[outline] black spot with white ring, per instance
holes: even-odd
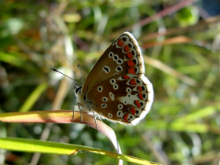
[[[100,106],[103,108],[106,108],[107,106],[108,105],[104,103]]]
[[[118,66],[117,68],[116,66],[116,71],[119,72],[121,72],[123,70],[122,66]]]
[[[123,117],[123,112],[120,110],[118,110],[116,114],[117,117]]]
[[[127,87],[126,90],[127,93],[131,93],[131,88]]]
[[[123,107],[123,105],[122,104],[118,104],[118,109],[122,109]]]
[[[103,97],[102,100],[103,102],[107,102],[108,100],[108,98],[107,97]]]
[[[141,112],[141,110],[136,109],[135,112],[135,116],[139,116]]]
[[[141,109],[144,108],[145,104],[145,102],[143,101],[139,101],[141,106]]]
[[[133,45],[130,41],[128,44],[129,48],[133,48]]]
[[[102,68],[105,73],[109,73],[111,71],[110,68],[111,67],[105,66]]]
[[[114,116],[110,113],[108,113],[108,117],[111,118]]]
[[[116,80],[115,79],[111,79],[110,82],[112,85],[116,83]]]
[[[124,62],[123,61],[122,59],[118,59],[116,63],[120,65]]]
[[[104,87],[100,86],[97,88],[98,92],[102,92],[103,90],[103,88]]]
[[[114,84],[113,87],[114,90],[117,90],[118,89],[118,85],[116,84]]]
[[[143,96],[144,100],[148,97],[147,96],[144,92]]]
[[[112,58],[114,54],[113,52],[109,52],[109,58]]]
[[[127,119],[128,122],[132,122],[130,121],[134,120],[135,117],[132,115],[130,113]]]
[[[116,53],[113,57],[113,60],[116,61],[119,59],[118,55]]]
[[[137,64],[137,60],[135,59],[131,60],[136,64]]]
[[[139,84],[142,82],[138,79],[136,79],[136,82]]]
[[[132,55],[134,56],[138,55],[136,53],[136,50],[132,48],[131,51]]]
[[[128,37],[127,36],[123,36],[122,39],[123,43],[124,42],[128,41]]]
[[[137,74],[138,69],[139,68],[135,67],[135,73]]]

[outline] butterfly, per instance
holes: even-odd
[[[139,46],[136,40],[130,32],[124,32],[116,39],[113,42],[104,53],[97,62],[88,76],[85,82],[82,86],[75,85],[75,93],[77,97],[79,106],[89,113],[93,112],[94,115],[98,115],[99,117],[107,119],[113,122],[117,122],[125,124],[137,125],[141,119],[143,119],[149,111],[152,105],[154,92],[153,91],[153,87],[150,81],[145,76],[145,69],[143,57]]]

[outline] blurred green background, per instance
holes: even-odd
[[[146,75],[154,85],[155,99],[151,110],[144,120],[134,127],[117,124],[102,120],[115,131],[123,153],[148,160],[169,165],[173,164],[194,165],[219,164],[220,135],[220,73],[219,57],[220,49],[220,6],[219,1],[188,0],[184,1],[150,0],[111,0],[107,1],[101,0],[91,1],[87,0],[33,1],[20,1],[6,0],[0,2],[1,11],[0,16],[0,113],[10,112],[61,109],[73,109],[73,105],[77,101],[73,91],[73,82],[50,70],[51,67],[57,68],[77,80],[81,85],[81,75],[77,65],[81,65],[84,81],[96,62],[105,50],[118,35],[124,31],[129,31],[134,35],[142,49],[145,60]],[[108,139],[98,131],[81,124],[34,124],[4,123],[0,122],[0,137],[18,137],[32,139],[45,139],[53,141],[84,145],[111,151],[115,150]],[[31,153],[0,151],[0,164],[8,164],[19,165],[30,164],[77,165],[109,165],[118,163],[116,159],[80,151],[76,156],[65,156],[42,154],[37,160],[36,155]],[[130,163],[124,162],[125,165]]]

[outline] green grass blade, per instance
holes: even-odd
[[[126,155],[118,154],[113,152],[105,151],[103,150],[90,147],[72,144],[54,142],[42,141],[29,139],[13,138],[0,138],[0,148],[3,149],[16,151],[27,152],[35,152],[51,154],[68,155],[76,155],[79,150],[83,150],[91,152],[97,154],[108,156],[119,159],[138,164],[151,165],[158,165],[155,163],[153,163],[149,161],[130,156]]]

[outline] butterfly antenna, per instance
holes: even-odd
[[[61,72],[54,68],[51,68],[52,70],[57,72],[73,80],[76,84],[77,86],[78,84],[75,79],[72,78]]]
[[[81,68],[79,64],[78,65],[79,70],[80,69],[82,80],[82,86],[83,84],[83,76]]]

